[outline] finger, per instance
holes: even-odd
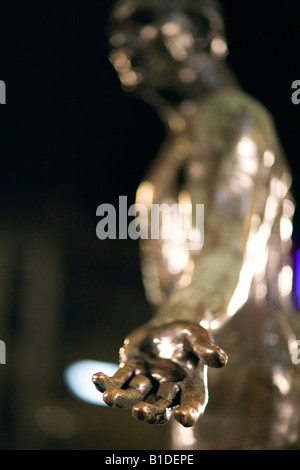
[[[228,361],[228,357],[225,351],[221,348],[216,345],[212,344],[208,344],[202,343],[204,344],[196,344],[194,347],[194,351],[200,360],[202,364],[215,368],[221,368],[226,365]]]
[[[134,405],[132,409],[132,413],[133,417],[139,420],[149,424],[163,424],[167,423],[171,416],[171,412],[169,408],[173,402],[175,397],[178,393],[179,389],[178,385],[173,383],[167,382],[163,382],[159,387],[158,391],[155,398],[155,402],[152,404],[144,402],[140,402]]]
[[[98,390],[103,393],[105,391],[112,388],[120,388],[132,377],[134,373],[138,374],[140,373],[144,373],[145,369],[142,363],[137,361],[127,361],[123,367],[119,368],[117,372],[111,377],[108,376],[101,372],[94,374],[92,378],[93,382]]]
[[[141,374],[134,377],[130,382],[128,388],[124,389],[114,387],[106,390],[103,395],[103,399],[106,404],[111,407],[126,408],[130,408],[136,403],[144,399],[150,392],[152,388],[152,380]]]
[[[124,366],[119,368],[117,372],[113,375],[112,380],[113,378],[114,384],[118,387],[122,387],[133,375],[133,374],[137,375],[142,374],[143,376],[146,372],[146,367],[143,361],[133,360],[129,360],[123,365]]]
[[[144,339],[148,332],[147,326],[143,326],[136,329],[130,333],[124,341],[123,345],[120,349],[119,354],[120,362],[127,362],[130,357],[135,357],[140,355],[140,344]]]
[[[225,351],[214,343],[213,339],[205,329],[198,325],[192,325],[189,329],[187,333],[187,338],[191,348],[196,355],[199,359],[201,363],[210,367],[220,368],[226,365],[228,360],[228,357]]]
[[[194,426],[199,418],[204,412],[207,404],[208,398],[208,393],[207,388],[205,383],[201,377],[198,377],[187,380],[182,389],[181,395],[180,404],[174,411],[174,416],[177,421],[185,427],[189,427]]]
[[[133,373],[133,369],[129,367],[125,367],[118,370],[116,374],[112,377],[108,377],[108,376],[101,372],[93,375],[92,380],[98,390],[103,393],[105,390],[116,387],[122,387],[124,383],[132,377]]]
[[[165,382],[173,382],[173,383],[182,381],[186,377],[181,367],[172,361],[167,359],[161,359],[149,358],[148,360],[149,368],[151,376],[155,379],[160,383]]]

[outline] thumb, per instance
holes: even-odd
[[[193,327],[189,330],[189,334],[187,336],[190,346],[192,350],[202,364],[207,366],[216,368],[220,368],[226,365],[228,361],[228,357],[226,352],[221,348],[215,344],[213,339],[211,335],[205,330],[200,326],[195,327],[193,324]]]

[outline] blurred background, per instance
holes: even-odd
[[[152,109],[144,103],[124,94],[107,56],[109,50],[106,37],[107,18],[114,2],[110,0],[67,1],[63,0],[10,1],[0,4],[0,77],[7,85],[7,103],[0,110],[0,338],[6,345],[6,365],[0,365],[0,449],[169,449],[169,426],[153,427],[134,421],[129,412],[111,409],[97,404],[78,398],[72,388],[74,380],[77,388],[94,391],[90,377],[95,365],[89,361],[102,361],[117,364],[118,350],[126,334],[149,319],[151,311],[145,298],[139,270],[138,243],[130,240],[99,241],[96,236],[96,208],[103,203],[118,205],[119,195],[127,195],[129,205],[134,203],[136,189],[165,135],[164,128]],[[291,103],[291,83],[300,78],[299,0],[257,0],[224,0],[231,65],[244,89],[262,102],[272,113],[294,177],[294,196],[299,205],[300,107]],[[300,245],[300,214],[296,209],[294,236],[295,253]]]

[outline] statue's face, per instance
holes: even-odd
[[[111,56],[111,60],[119,74],[122,84],[129,89],[141,86],[159,89],[170,88],[170,81],[181,79],[188,81],[193,78],[193,63],[196,55],[204,51],[209,51],[213,40],[217,38],[222,40],[224,36],[222,17],[212,4],[213,0],[119,0],[116,4],[112,14],[111,21],[110,42],[113,49]]]

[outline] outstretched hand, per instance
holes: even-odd
[[[175,321],[157,328],[147,324],[133,331],[125,340],[120,352],[120,368],[111,378],[100,372],[93,375],[93,381],[98,390],[103,393],[103,400],[110,407],[131,408],[133,416],[137,419],[150,424],[163,424],[167,422],[173,412],[175,419],[185,427],[193,426],[204,411],[208,400],[208,393],[206,379],[207,367],[221,368],[227,363],[227,355],[222,349],[216,346],[212,337],[207,330],[196,324],[183,321]]]

